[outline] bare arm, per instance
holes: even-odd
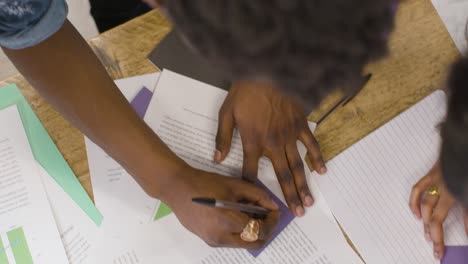
[[[33,47],[19,50],[3,49],[18,69],[39,92],[45,98],[69,120],[125,167],[136,179],[150,195],[160,198],[165,198],[164,187],[170,181],[174,181],[174,175],[178,170],[186,165],[171,152],[144,122],[140,119],[120,92],[99,61],[85,41],[71,24],[67,20],[63,27],[55,34],[45,41]],[[158,185],[148,183],[155,182],[154,176]]]
[[[260,248],[270,237],[279,218],[278,208],[270,198],[267,192],[241,180],[201,171],[192,168],[176,156],[137,115],[115,85],[92,51],[71,24],[67,20],[63,27],[47,40],[33,47],[20,50],[4,49],[6,54],[32,85],[57,109],[69,120],[128,170],[148,194],[167,203],[175,213],[182,224],[209,244],[215,246],[254,248]],[[260,240],[250,243],[241,240],[239,234],[248,222],[250,217],[242,213],[219,210],[192,204],[192,197],[209,197],[232,201],[247,200],[274,211],[263,222],[260,234]]]

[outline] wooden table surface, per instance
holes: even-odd
[[[430,0],[407,0],[402,3],[397,14],[396,31],[391,35],[389,57],[368,67],[368,71],[373,74],[373,78],[355,99],[329,117],[316,131],[316,136],[321,145],[325,159],[330,159],[392,118],[443,85],[449,66],[459,55],[447,31],[432,5]],[[159,12],[155,10],[90,40],[90,44],[108,70],[109,74],[115,79],[158,71],[146,58],[149,53],[170,30],[171,25]],[[0,82],[0,87],[10,83],[16,83],[32,107],[71,167],[92,198],[92,191],[84,142],[82,133],[70,124],[45,101],[35,91],[19,74]],[[338,95],[331,95],[316,112],[311,115],[311,120],[315,120],[338,99]]]

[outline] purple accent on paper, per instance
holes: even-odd
[[[153,95],[153,94],[148,88],[144,87],[143,87],[131,102],[131,104],[134,109],[140,117],[141,118],[143,119],[148,107]]]
[[[446,246],[445,249],[445,254],[442,260],[441,259],[441,264],[464,264],[468,263],[468,246]]]
[[[254,257],[258,257],[263,251],[281,232],[292,222],[295,217],[291,212],[287,206],[272,192],[262,183],[259,181],[257,181],[256,185],[268,191],[268,192],[275,203],[279,206],[279,210],[281,211],[281,215],[278,224],[274,233],[271,238],[261,249],[257,250],[249,250],[249,253],[253,255]]]
[[[249,253],[253,255],[254,257],[258,257],[269,244],[291,223],[294,218],[294,216],[286,205],[260,181],[257,181],[256,185],[266,190],[267,190],[273,200],[279,207],[281,214],[278,224],[274,233],[271,238],[261,249],[257,250],[249,250]],[[143,118],[146,112],[153,95],[151,91],[145,87],[143,87],[131,102],[132,107],[133,107],[141,118]]]

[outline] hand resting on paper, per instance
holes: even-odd
[[[192,197],[209,197],[228,200],[245,200],[256,203],[274,211],[275,206],[265,191],[246,182],[196,170],[190,167],[173,153],[149,127],[140,118],[120,92],[90,48],[68,20],[60,30],[48,39],[33,47],[18,50],[3,49],[20,71],[41,94],[61,113],[92,140],[101,147],[128,171],[148,194],[165,202],[172,208],[181,222],[191,231],[213,246],[259,248],[265,242],[276,225],[279,212],[275,211],[268,216],[261,227],[261,240],[251,244],[241,242],[239,234],[247,223],[247,216],[237,212],[202,207],[191,202]],[[63,68],[63,61],[75,61],[80,63],[72,63]]]
[[[279,219],[280,213],[278,206],[269,196],[266,191],[250,183],[232,177],[228,177],[189,168],[180,175],[189,175],[178,186],[177,190],[165,200],[174,212],[181,223],[189,230],[201,238],[209,245],[213,247],[226,247],[256,249],[261,248],[269,239],[275,230],[276,225]],[[259,205],[273,211],[264,219],[262,219],[260,227],[259,240],[255,242],[245,242],[240,238],[240,234],[249,221],[250,217],[246,214],[239,212],[230,210],[208,207],[196,204],[190,200],[194,197],[207,197],[234,202],[247,201]]]
[[[437,259],[442,259],[445,253],[443,224],[451,208],[456,204],[456,200],[447,189],[442,178],[440,163],[438,161],[426,176],[421,178],[413,187],[410,197],[410,208],[417,218],[423,220],[424,228],[424,234],[427,240],[433,242],[434,257]],[[427,193],[430,186],[436,186],[440,196],[431,195]],[[465,209],[464,218],[465,228],[468,233],[468,215]]]
[[[308,186],[305,175],[303,162],[298,152],[296,142],[299,140],[303,142],[309,151],[314,168],[321,174],[327,171],[317,141],[308,126],[307,117],[300,102],[274,88],[271,84],[263,82],[238,82],[233,84],[219,112],[219,120],[214,160],[221,163],[229,154],[234,126],[239,129],[243,147],[243,178],[252,182],[257,178],[258,163],[261,156],[266,156],[272,161],[277,177],[289,207],[294,215],[301,216],[305,213],[304,206],[308,207],[313,204],[313,198]]]

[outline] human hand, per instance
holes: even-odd
[[[429,241],[433,241],[433,254],[436,259],[442,259],[445,252],[443,228],[443,224],[448,215],[449,211],[456,203],[455,198],[450,194],[445,185],[442,178],[442,174],[439,161],[437,162],[428,174],[419,180],[413,187],[410,197],[410,207],[412,211],[418,219],[423,219],[425,238]],[[464,217],[465,229],[468,235],[468,215],[465,209]],[[437,188],[439,195],[432,195],[427,192],[433,186]]]
[[[296,145],[297,139],[303,142],[310,154],[312,165],[321,175],[327,171],[317,142],[308,126],[306,114],[298,101],[280,92],[269,84],[258,82],[238,82],[233,85],[219,112],[219,120],[214,160],[219,163],[225,159],[230,150],[234,126],[238,128],[242,140],[243,150],[243,178],[253,182],[257,177],[258,163],[261,156],[266,156],[272,161],[277,177],[289,207],[295,216],[304,216],[304,206],[312,206],[313,198],[308,186],[304,170],[304,166]]]
[[[261,248],[269,239],[275,230],[280,214],[278,210],[278,205],[271,199],[266,191],[250,183],[237,179],[190,168],[180,174],[190,176],[183,179],[183,184],[178,184],[177,189],[172,191],[173,195],[166,201],[182,224],[189,230],[201,238],[209,245],[213,247],[225,247],[255,249]],[[225,209],[206,207],[192,202],[193,197],[205,197],[234,202],[245,201],[250,202],[271,210],[271,213],[264,219],[260,221],[260,228],[259,239],[255,242],[245,242],[240,238],[240,234],[251,218],[246,214],[239,212]]]

